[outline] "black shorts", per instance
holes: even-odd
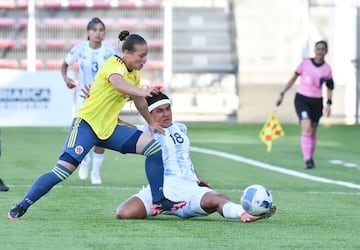
[[[310,119],[312,123],[313,126],[318,126],[319,122],[320,119],[323,113],[323,98],[317,98],[307,97],[302,95],[298,93],[296,93],[294,103],[297,115],[298,115],[299,120]]]

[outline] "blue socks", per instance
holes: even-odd
[[[161,145],[154,138],[143,150],[142,154],[146,156],[145,165],[145,169],[148,181],[150,185],[153,201],[157,202],[164,198],[165,198],[163,192],[164,172]]]
[[[64,180],[70,176],[72,172],[63,166],[59,164],[57,164],[52,170],[40,176],[32,186],[27,193],[24,198],[19,204],[20,205],[24,208],[26,209],[34,203],[49,191],[54,186],[58,183]]]

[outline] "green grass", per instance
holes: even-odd
[[[119,203],[137,191],[146,181],[142,156],[123,155],[107,150],[102,174],[103,184],[99,186],[93,186],[87,181],[80,181],[76,173],[64,182],[58,185],[29,209],[21,221],[8,221],[6,215],[9,208],[19,201],[37,177],[52,168],[60,152],[68,132],[68,128],[2,128],[1,138],[2,146],[2,156],[0,160],[1,176],[10,187],[10,192],[0,192],[0,249],[213,249],[360,249],[359,233],[360,217],[360,191],[339,185],[316,182],[255,167],[251,165],[223,158],[193,152],[192,157],[198,173],[211,183],[214,189],[227,194],[234,202],[238,202],[242,190],[250,184],[259,183],[266,185],[271,189],[274,201],[278,207],[278,213],[271,219],[248,224],[243,224],[236,220],[224,219],[216,213],[204,218],[184,219],[163,215],[144,220],[133,220],[121,221],[114,219],[115,210]],[[304,169],[299,142],[300,127],[296,125],[283,125],[286,135],[273,143],[273,151],[267,154],[265,146],[257,136],[263,125],[199,124],[188,124],[189,134],[193,146],[226,152],[280,167],[334,180],[354,183],[360,186],[359,126],[335,125],[329,128],[319,127],[318,136],[318,146],[315,159],[316,168],[310,171]],[[346,167],[342,164],[332,164],[329,160],[341,160],[348,163],[354,163],[353,167]]]

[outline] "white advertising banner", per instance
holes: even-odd
[[[72,119],[72,107],[74,91],[67,88],[61,76],[60,71],[38,71],[34,73],[30,73],[22,70],[14,70],[0,69],[0,127],[23,126],[70,126]]]

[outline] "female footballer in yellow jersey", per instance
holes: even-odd
[[[123,31],[118,35],[122,45],[123,57],[114,56],[108,59],[98,72],[91,88],[90,95],[85,102],[84,106],[79,110],[75,117],[65,144],[56,166],[50,171],[40,176],[29,190],[23,199],[8,212],[8,219],[18,221],[28,208],[48,192],[53,186],[69,177],[93,146],[98,146],[114,150],[124,154],[129,153],[146,155],[145,166],[146,174],[151,187],[153,200],[152,213],[157,214],[167,210],[177,210],[187,203],[182,201],[175,202],[165,198],[162,190],[164,174],[161,145],[155,139],[135,128],[118,124],[118,116],[124,105],[131,96],[137,109],[147,122],[152,133],[156,130],[164,134],[163,128],[151,118],[145,98],[159,93],[160,89],[153,87],[146,89],[139,88],[140,82],[139,70],[143,67],[147,59],[148,47],[144,38],[136,34],[131,34],[127,31]]]

